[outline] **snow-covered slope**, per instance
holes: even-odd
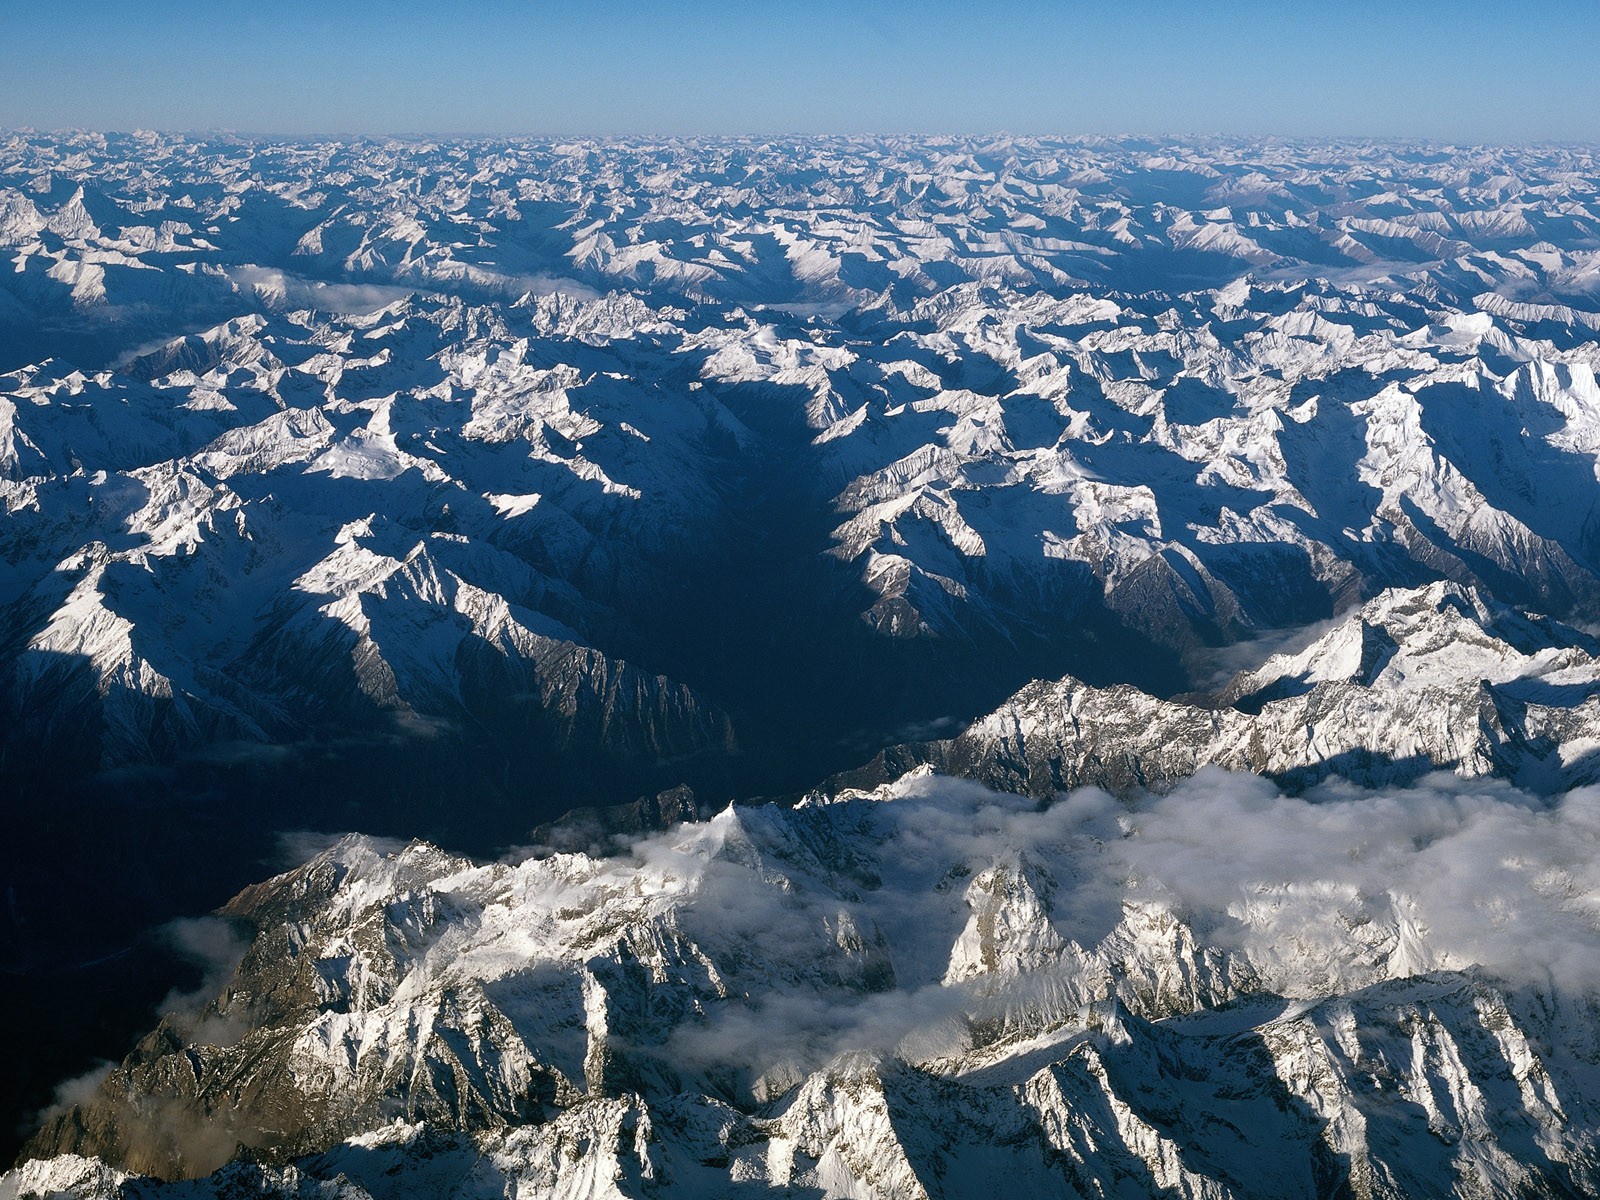
[[[579,802],[602,805],[693,782],[592,822],[606,837],[739,793],[788,794],[896,742],[855,784],[898,788],[777,811],[736,810],[616,860],[562,854],[488,868],[418,845],[397,855],[355,840],[236,902],[257,940],[207,1016],[178,1015],[36,1145],[58,1157],[5,1178],[0,1193],[163,1194],[123,1170],[199,1174],[254,1148],[193,1194],[738,1194],[771,1186],[828,1195],[963,1195],[994,1175],[1060,1195],[1590,1194],[1596,1180],[1592,904],[1587,791],[1599,769],[1600,554],[1600,161],[1590,149],[1002,138],[280,143],[221,137],[4,133],[0,155],[0,786],[17,809],[0,850],[0,965],[37,984],[36,964],[110,962],[176,893],[163,857],[125,847],[190,847],[213,903],[247,880],[284,827],[441,829],[483,850]],[[898,776],[928,764],[1033,798],[1092,782],[1128,800],[1048,808]],[[1214,690],[1218,650],[1298,630],[1297,645]],[[90,931],[58,899],[74,871],[129,899]],[[1217,765],[1315,793],[1310,809],[1235,778],[1233,810],[1189,777]],[[1426,854],[1488,828],[1510,848],[1452,874]],[[1403,798],[1340,799],[1325,776],[1385,786],[1451,771]],[[1313,812],[1356,814],[1335,854]],[[1239,842],[1291,855],[1217,870]],[[1209,819],[1186,851],[1156,830]]]
[[[997,1176],[1044,1196],[1585,1195],[1600,1185],[1600,1115],[1594,1090],[1595,794],[1583,791],[1548,809],[1502,784],[1437,780],[1409,793],[1284,798],[1257,779],[1211,772],[1167,798],[1128,808],[1090,791],[1048,808],[930,775],[797,810],[737,809],[637,844],[623,860],[565,855],[480,867],[418,843],[397,851],[350,838],[295,871],[241,894],[226,914],[256,931],[240,967],[204,1009],[172,1016],[86,1101],[51,1120],[32,1146],[43,1157],[0,1182],[0,1196],[61,1189],[78,1195],[403,1195],[732,1196],[785,1188],[844,1196],[976,1196]],[[99,1155],[132,1172],[204,1176],[239,1144],[253,1158],[191,1188],[131,1179],[73,1155]]]
[[[1590,159],[1572,150],[1437,153],[1423,148],[1066,141],[322,144],[13,135],[0,142],[0,238],[14,254],[1,308],[17,315],[13,352],[85,351],[92,368],[41,358],[0,382],[9,691],[31,739],[90,724],[105,763],[150,760],[216,741],[276,741],[370,710],[471,727],[511,695],[584,743],[673,757],[716,746],[782,682],[751,681],[742,665],[799,602],[823,614],[817,645],[773,666],[800,675],[849,640],[848,612],[881,635],[1001,650],[1092,660],[1101,680],[1142,656],[1145,682],[1161,677],[1161,655],[1321,618],[1386,588],[1448,578],[1538,611],[1600,618],[1600,393],[1592,312],[1597,199]],[[951,666],[941,711],[889,713],[889,722],[972,714],[981,683]],[[788,689],[809,704],[839,683],[818,669]],[[1135,653],[1095,652],[1090,636],[1123,638]],[[891,659],[843,653],[876,672]]]
[[[563,744],[659,759],[729,745],[728,719],[688,688],[599,652],[574,625],[606,630],[607,612],[580,589],[614,598],[645,571],[617,557],[670,556],[686,505],[716,501],[681,487],[674,460],[699,455],[702,429],[732,421],[711,402],[652,407],[634,380],[526,363],[527,339],[459,338],[458,324],[494,318],[453,305],[400,303],[349,323],[334,348],[310,318],[245,317],[132,361],[132,376],[24,371],[10,377],[6,547],[13,741],[71,740],[77,755],[94,736],[102,764],[156,760],[218,740],[284,741],[336,720],[504,723],[506,705],[522,705]],[[599,379],[578,410],[569,394]]]
[[[1261,667],[1238,674],[1219,691],[1167,702],[1125,685],[1097,689],[1073,678],[1032,683],[952,739],[889,748],[867,767],[840,777],[837,786],[882,780],[924,763],[1007,790],[1044,797],[1087,783],[1125,793],[1138,788],[1166,789],[1208,764],[1263,774],[1299,788],[1333,774],[1371,786],[1403,782],[1435,770],[1507,778],[1538,791],[1553,792],[1600,780],[1600,643],[1575,629],[1500,606],[1457,584],[1437,583],[1423,588],[1388,590],[1332,625],[1298,652],[1272,655]]]

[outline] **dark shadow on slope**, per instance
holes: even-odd
[[[1209,421],[1230,416],[1238,405],[1238,398],[1232,393],[1191,376],[1176,379],[1165,391],[1161,399],[1161,405],[1169,422],[1186,426],[1200,426]]]
[[[1495,687],[1497,691],[1518,702],[1564,709],[1575,708],[1600,693],[1600,682],[1568,683],[1553,683],[1543,677],[1523,677]]]
[[[1123,1017],[1136,1030],[1131,1040],[1104,1039],[1098,1047],[1113,1089],[1145,1120],[1173,1143],[1188,1168],[1249,1195],[1354,1200],[1349,1159],[1334,1152],[1323,1135],[1327,1120],[1280,1080],[1264,1038],[1254,1029],[1223,1037],[1191,1039],[1160,1025]]]
[[[1496,391],[1451,382],[1416,389],[1422,427],[1446,455],[1471,480],[1491,506],[1516,518],[1539,536],[1559,544],[1578,562],[1592,567],[1600,553],[1600,518],[1595,505],[1595,464],[1592,457],[1560,448],[1547,440],[1561,433],[1570,422],[1558,409],[1535,400],[1528,382],[1519,378],[1516,399],[1508,401]]]
[[[1407,552],[1436,578],[1446,578],[1476,586],[1505,603],[1546,611],[1558,617],[1590,611],[1600,588],[1579,572],[1568,569],[1558,556],[1564,556],[1558,543],[1514,548],[1519,552],[1526,550],[1527,557],[1515,562],[1502,562],[1452,538],[1408,496],[1402,495],[1397,503],[1402,514],[1419,537]]]
[[[743,754],[728,764],[735,795],[797,793],[830,772],[850,767],[882,745],[903,740],[905,727],[970,721],[1031,679],[1073,673],[1094,683],[1131,679],[1154,691],[1178,691],[1184,684],[1176,654],[1128,631],[1126,623],[1106,609],[1097,584],[1079,564],[1071,564],[1058,593],[1026,598],[1035,620],[1017,619],[1004,631],[971,623],[961,636],[895,638],[876,633],[862,617],[880,598],[860,582],[858,569],[827,556],[836,522],[824,456],[812,443],[801,390],[735,385],[719,388],[718,399],[758,436],[753,446],[711,448],[722,457],[730,525],[701,539],[704,556],[680,563],[647,611],[636,614],[644,635],[624,656],[696,688],[733,716]],[[995,580],[996,599],[1006,600],[1004,580]]]
[[[1165,1167],[1216,1182],[1219,1193],[1319,1200],[1353,1198],[1349,1162],[1331,1151],[1322,1135],[1326,1120],[1278,1079],[1270,1055],[1258,1034],[1248,1031],[1221,1037],[1191,1037],[1120,1012],[1121,1032],[1094,1032],[1039,1070],[1046,1078],[1043,1093],[1057,1092],[1071,1119],[1051,1125],[1066,1147],[1051,1145],[1041,1129],[1020,1124],[998,1145],[992,1133],[960,1119],[960,1112],[993,1110],[982,1098],[994,1087],[1007,1105],[1015,1104],[1008,1078],[985,1087],[941,1079],[902,1065],[880,1071],[891,1125],[904,1112],[906,1129],[899,1142],[914,1172],[934,1191],[965,1143],[988,1146],[1004,1156],[1004,1170],[1024,1174],[1035,1161],[1046,1169],[1043,1194],[1175,1197],[1193,1194],[1190,1185],[1163,1186],[1145,1156],[1155,1150],[1146,1143],[1130,1148],[1129,1114],[1113,1107],[1112,1096],[1128,1105],[1133,1119],[1167,1143],[1160,1151]],[[923,1133],[931,1122],[945,1136],[932,1142]]]
[[[1361,748],[1341,752],[1308,766],[1267,776],[1288,794],[1298,794],[1329,778],[1345,779],[1363,786],[1408,783],[1434,771],[1449,770],[1455,765],[1451,762],[1438,762],[1423,755],[1395,756],[1382,752]]]
[[[246,885],[293,864],[284,857],[283,835],[291,831],[359,831],[401,839],[421,838],[477,856],[492,856],[584,798],[601,800],[659,790],[684,777],[719,778],[721,763],[608,761],[584,742],[562,752],[557,737],[573,732],[522,724],[519,740],[493,728],[477,739],[424,726],[414,732],[379,711],[372,721],[317,731],[291,744],[234,743],[206,748],[202,756],[162,759],[153,751],[145,763],[92,774],[103,732],[91,712],[70,704],[57,724],[10,719],[0,751],[0,803],[7,814],[7,836],[0,840],[0,1021],[26,1031],[0,1074],[0,1159],[15,1154],[31,1115],[49,1104],[54,1086],[106,1059],[121,1060],[169,990],[193,986],[192,972],[153,931],[167,920],[211,912]],[[149,697],[138,721],[150,747],[172,744],[161,732],[183,726],[172,700]],[[67,678],[84,663],[50,664]]]
[[[1200,543],[1191,547],[1202,558],[1208,570],[1237,597],[1253,628],[1260,630],[1286,629],[1324,620],[1334,615],[1346,597],[1318,575],[1309,551],[1295,544],[1244,543]]]

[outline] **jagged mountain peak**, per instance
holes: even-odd
[[[1496,846],[1550,844],[1576,886],[1593,867],[1585,814],[1529,807],[1503,787],[1460,806],[1433,792],[1422,806],[1333,795],[1311,805],[1217,773],[1180,796],[1128,807],[1087,792],[1049,808],[925,774],[878,791],[787,810],[735,811],[636,841],[622,859],[563,854],[481,867],[430,848],[347,839],[291,872],[241,895],[226,912],[255,931],[239,968],[201,1013],[171,1018],[85,1104],[48,1128],[38,1147],[69,1152],[6,1177],[6,1188],[101,1188],[107,1196],[166,1195],[158,1184],[121,1173],[203,1174],[239,1140],[255,1152],[199,1186],[219,1188],[243,1172],[264,1195],[295,1194],[307,1179],[398,1198],[442,1169],[448,1196],[498,1195],[508,1176],[538,1189],[597,1196],[661,1187],[732,1196],[740,1187],[822,1186],[864,1195],[967,1193],[967,1172],[1003,1170],[1045,1196],[1157,1183],[1225,1196],[1319,1195],[1338,1182],[1383,1197],[1406,1195],[1444,1169],[1466,1189],[1584,1190],[1596,1176],[1595,1111],[1581,1091],[1587,1053],[1580,962],[1540,974],[1548,939],[1593,938],[1592,919],[1543,884],[1547,864],[1501,862],[1509,925],[1495,929],[1455,907]],[[827,844],[874,866],[877,886],[855,890],[797,848]],[[1269,845],[1242,845],[1227,820],[1249,812]],[[1316,880],[1290,873],[1304,855],[1322,864]],[[174,1142],[173,1133],[206,1127],[223,1137]],[[87,1149],[113,1156],[117,1170],[72,1155]],[[1236,898],[1225,912],[1206,899],[1219,888]]]
[[[1341,619],[1302,651],[1273,655],[1260,668],[1240,674],[1216,693],[1216,702],[1256,704],[1322,683],[1349,682],[1368,688],[1402,689],[1447,685],[1473,677],[1498,684],[1521,678],[1551,676],[1568,670],[1593,675],[1600,645],[1576,629],[1522,613],[1484,598],[1475,588],[1448,582],[1438,582],[1419,589],[1389,589]]]
[[[1273,655],[1216,691],[1165,701],[1126,684],[1098,688],[1074,677],[1031,683],[953,738],[889,749],[862,770],[837,777],[828,787],[846,788],[892,777],[918,763],[979,779],[994,786],[1044,797],[1088,783],[1124,792],[1169,788],[1208,764],[1263,773],[1298,788],[1335,774],[1369,786],[1409,780],[1437,770],[1511,777],[1538,791],[1554,792],[1600,779],[1594,732],[1600,719],[1600,644],[1576,629],[1488,601],[1470,588],[1444,581],[1419,588],[1388,590],[1320,631],[1303,650]]]
[[[0,853],[0,969],[34,1000],[18,1064],[87,1011],[146,1003],[117,973],[159,970],[138,931],[238,892],[288,830],[372,828],[402,839],[344,842],[227,907],[251,947],[197,1014],[175,1011],[105,1083],[70,1088],[38,1148],[108,1155],[21,1168],[0,1190],[160,1195],[124,1169],[193,1175],[244,1154],[194,1191],[356,1196],[662,1193],[964,1194],[1006,1179],[1038,1195],[1594,1194],[1590,784],[1600,777],[1600,646],[1574,629],[1600,618],[1600,314],[1593,312],[1600,162],[1592,149],[1013,137],[258,142],[244,137],[28,135],[0,138],[0,717],[0,780],[17,802]],[[874,765],[790,808],[728,806],[729,797],[791,794],[887,745]],[[586,852],[505,853],[529,838]]]

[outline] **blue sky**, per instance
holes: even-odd
[[[1099,0],[884,3],[585,0],[437,4],[411,0],[261,0],[248,4],[225,0],[0,0],[0,126],[241,130],[272,133],[515,132],[593,134],[840,133],[1198,133],[1393,136],[1465,141],[1600,140],[1600,4],[1596,0],[1502,1]]]

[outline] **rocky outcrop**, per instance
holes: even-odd
[[[560,1195],[740,1194],[741,1189],[813,1188],[862,1196],[972,1195],[997,1172],[1043,1195],[1363,1196],[1584,1194],[1600,1183],[1600,1111],[1585,1085],[1600,1023],[1579,948],[1599,936],[1580,896],[1594,872],[1584,805],[1540,812],[1500,784],[1474,798],[1288,800],[1246,777],[1209,776],[1195,793],[1130,809],[1085,792],[1051,809],[923,774],[880,792],[791,809],[736,810],[636,841],[623,859],[564,854],[481,867],[418,843],[398,851],[351,838],[296,870],[241,894],[222,915],[256,932],[237,972],[200,1009],[172,1015],[86,1101],[52,1118],[0,1190],[166,1196],[154,1180],[221,1172],[203,1185],[297,1196],[315,1183],[341,1195],[500,1195],[507,1186]],[[1491,867],[1482,847],[1513,846],[1517,857]],[[1498,871],[1478,910],[1464,893]]]
[[[1042,797],[1090,784],[1122,793],[1169,788],[1207,765],[1260,773],[1298,789],[1333,775],[1371,786],[1400,783],[1436,770],[1513,779],[1535,790],[1553,792],[1600,780],[1600,645],[1578,630],[1511,610],[1456,584],[1440,583],[1418,589],[1390,590],[1349,614],[1297,653],[1278,654],[1214,692],[1167,702],[1125,685],[1097,689],[1073,678],[1031,684],[954,738],[890,748],[867,767],[837,778],[831,786],[870,786],[923,764],[995,787]]]

